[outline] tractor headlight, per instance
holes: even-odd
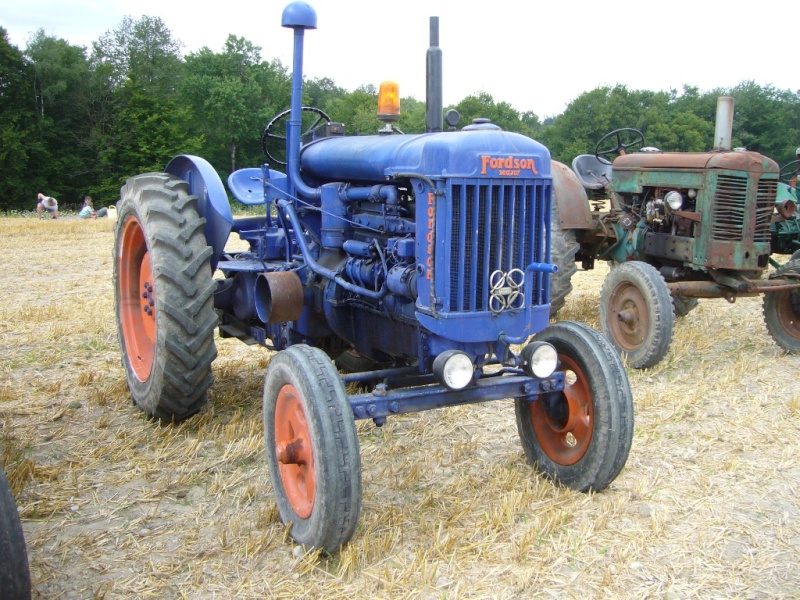
[[[670,191],[665,195],[665,200],[671,210],[675,211],[680,210],[683,204],[683,198],[680,192],[676,191]]]
[[[545,342],[532,342],[523,348],[521,355],[523,369],[527,375],[541,379],[549,377],[556,370],[558,363],[558,357],[556,349],[550,344]]]
[[[472,381],[474,374],[474,366],[471,359],[463,352],[455,350],[448,350],[438,355],[434,361],[433,366],[433,372],[438,382],[452,390],[459,390],[464,388]]]

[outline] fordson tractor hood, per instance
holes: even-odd
[[[301,171],[304,176],[318,184],[340,181],[371,183],[384,183],[393,177],[414,174],[431,178],[446,177],[550,177],[550,153],[543,145],[523,135],[499,130],[473,130],[469,131],[403,135],[336,137],[318,140],[304,147],[300,159]]]

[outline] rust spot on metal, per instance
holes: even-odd
[[[278,323],[294,321],[301,317],[303,306],[303,285],[295,272],[266,272],[260,274],[256,282],[256,308],[259,318],[265,323]]]

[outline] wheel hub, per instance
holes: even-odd
[[[314,455],[310,428],[299,392],[292,384],[286,384],[279,391],[275,409],[275,451],[283,487],[293,511],[304,520],[311,516],[314,506],[316,491],[316,481]]]
[[[649,326],[648,312],[645,298],[635,285],[622,285],[613,293],[609,303],[609,310],[610,316],[608,326],[613,338],[622,349],[627,352],[635,351],[644,343]]]
[[[593,426],[593,402],[587,379],[575,361],[564,355],[558,354],[563,369],[567,372],[566,386],[563,392],[540,398],[531,406],[531,419],[538,440],[543,450],[552,461],[563,465],[571,465],[577,463],[586,453],[591,442]]]

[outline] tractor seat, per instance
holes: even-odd
[[[259,205],[264,204],[278,196],[284,197],[287,188],[286,183],[286,175],[277,171],[269,170],[269,176],[265,181],[264,172],[261,168],[246,168],[232,172],[228,179],[228,187],[235,198],[244,205]]]
[[[595,154],[585,154],[576,156],[572,163],[572,168],[580,180],[584,188],[591,190],[600,190],[604,189],[605,185],[611,181],[612,171],[612,165],[602,162]]]

